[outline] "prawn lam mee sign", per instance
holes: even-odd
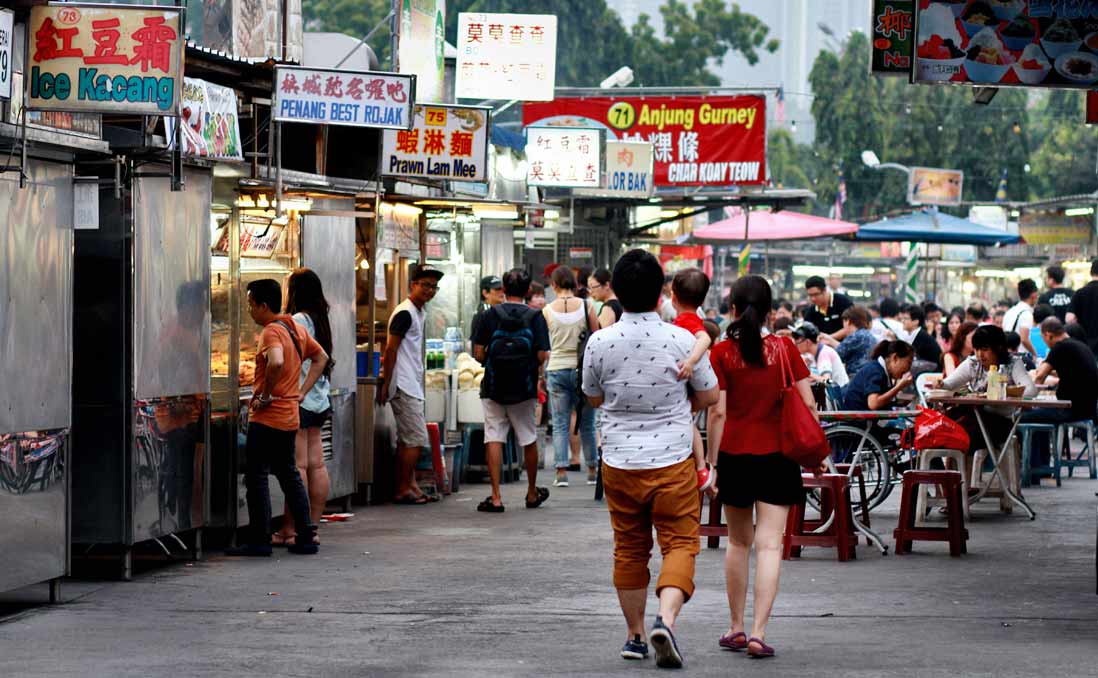
[[[923,83],[947,82],[985,86],[1030,86],[1064,88],[1093,88],[1098,82],[1098,2],[1083,0],[938,0],[929,3],[920,1],[916,17],[917,31],[913,80]]]
[[[383,175],[474,182],[488,182],[487,166],[490,109],[477,107],[415,105],[414,127],[410,130],[384,130],[381,171]]]
[[[183,35],[180,12],[175,9],[158,9],[153,7],[66,5],[32,7],[28,29],[28,51],[29,94],[27,105],[29,109],[46,110],[177,115],[179,111],[183,64]]]
[[[718,186],[763,184],[766,180],[766,101],[763,95],[730,96],[634,97],[628,98],[601,97],[557,99],[551,102],[524,104],[525,126],[573,127],[597,127],[606,129],[608,140],[647,142],[651,144],[654,162],[654,182],[656,186]]]

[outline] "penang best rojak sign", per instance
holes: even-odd
[[[178,115],[183,65],[183,34],[179,10],[145,6],[59,5],[32,7],[28,35],[29,108],[35,110],[122,112],[163,115]]]

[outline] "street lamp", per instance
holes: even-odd
[[[876,153],[871,150],[864,150],[861,154],[861,158],[864,164],[868,167],[875,170],[892,169],[899,170],[910,176],[912,171],[910,167],[896,163],[882,163]]]
[[[605,79],[600,84],[600,88],[605,89],[616,87],[626,87],[634,81],[634,71],[628,66],[623,66]]]

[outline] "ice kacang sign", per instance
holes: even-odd
[[[32,7],[28,29],[28,59],[29,87],[28,108],[35,110],[87,111],[167,115],[178,115],[183,71],[183,36],[179,10],[145,6],[89,5],[50,5]]]
[[[182,117],[183,127],[183,153],[198,157],[243,160],[241,145],[236,94],[233,89],[190,78],[184,78]],[[169,137],[174,135],[174,119],[166,118]]]
[[[530,127],[526,129],[526,155],[528,166],[527,183],[532,186],[563,188],[599,188],[602,184],[602,177],[605,136],[603,130],[595,128]]]
[[[397,129],[411,129],[416,76],[387,73],[360,72],[278,66],[275,72],[273,110],[276,121]]]
[[[564,98],[545,103],[524,104],[524,124],[554,127],[599,127],[605,129],[610,140],[649,142],[653,146],[655,186],[677,186],[761,184],[766,181],[765,153],[766,149],[765,95],[740,95],[733,96],[628,97]]]

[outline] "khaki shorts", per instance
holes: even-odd
[[[537,441],[536,422],[535,416],[537,401],[536,397],[522,402],[511,405],[503,405],[489,399],[481,399],[484,416],[484,442],[506,443],[509,430],[513,428],[518,443],[522,448]]]
[[[397,393],[388,400],[392,408],[397,430],[398,447],[425,447],[429,444],[426,427],[425,414],[425,401],[414,397],[398,389]]]

